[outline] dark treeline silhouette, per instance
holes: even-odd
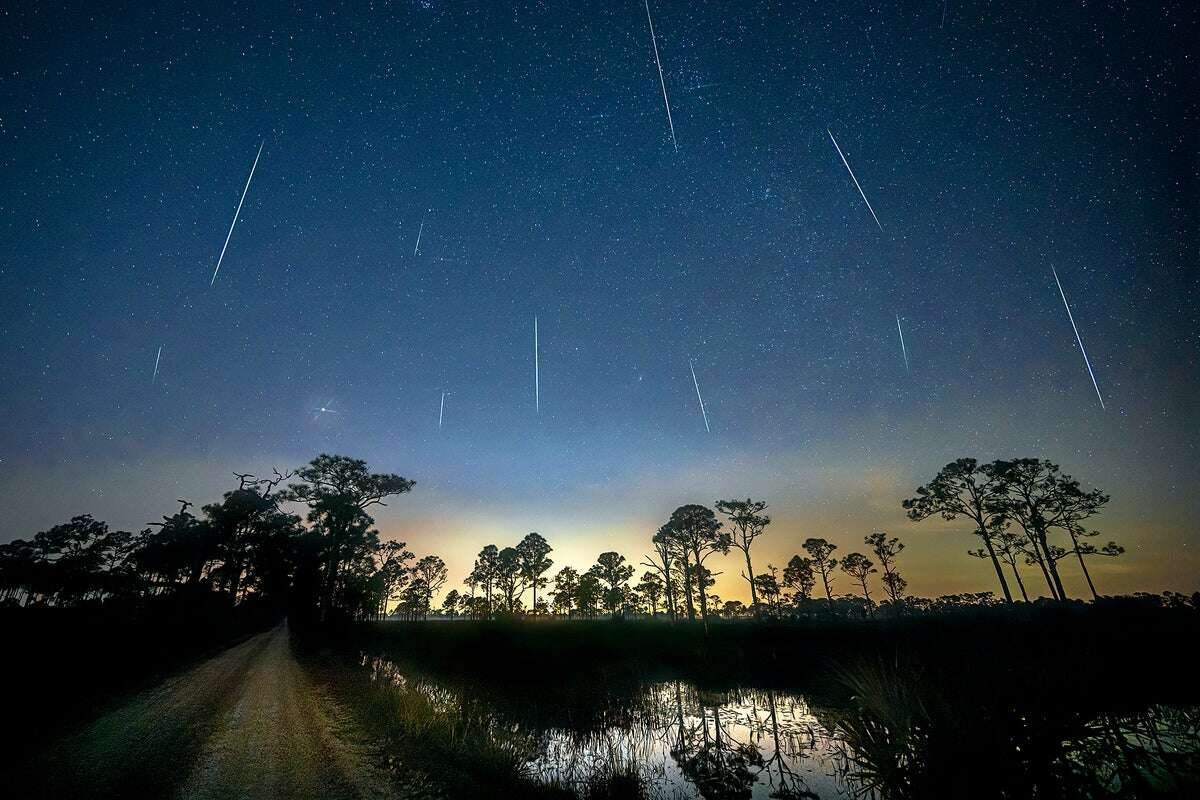
[[[411,615],[424,614],[447,578],[444,562],[434,555],[417,560],[402,542],[381,542],[368,510],[412,489],[415,482],[397,475],[371,473],[363,461],[341,456],[321,455],[299,469],[263,478],[236,472],[237,486],[195,514],[189,501],[182,501],[179,510],[137,533],[110,530],[107,524],[84,514],[27,538],[0,545],[0,602],[7,606],[73,608],[92,606],[117,606],[135,609],[166,597],[221,598],[229,608],[260,607],[295,617],[327,620],[332,616],[360,619],[383,615],[396,600]],[[304,518],[292,512],[307,507]]]

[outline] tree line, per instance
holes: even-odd
[[[328,619],[332,614],[363,618],[382,615],[397,600],[413,614],[423,614],[446,580],[446,567],[438,556],[415,557],[402,542],[381,542],[369,511],[392,497],[412,491],[415,482],[394,474],[372,474],[363,460],[323,454],[298,469],[263,478],[236,472],[237,486],[195,515],[192,502],[180,501],[180,509],[136,533],[116,530],[88,515],[78,516],[31,537],[0,545],[0,605],[67,607],[103,603],[137,604],[161,597],[223,596],[230,607],[252,604]],[[289,510],[297,506],[307,509],[303,517]]]
[[[66,606],[198,593],[223,595],[231,606],[247,603],[265,604],[325,619],[334,614],[361,619],[391,614],[410,619],[427,616],[449,577],[444,560],[433,554],[418,558],[402,542],[380,541],[370,510],[414,489],[415,482],[394,474],[375,474],[361,460],[323,454],[296,470],[263,478],[236,472],[237,487],[193,515],[190,501],[137,534],[115,530],[85,514],[24,539],[0,546],[0,604]],[[765,502],[748,498],[679,506],[651,537],[649,551],[637,565],[615,551],[602,552],[587,570],[564,566],[551,576],[553,548],[540,533],[530,533],[512,547],[484,546],[463,583],[466,590],[450,589],[439,606],[443,614],[481,618],[521,614],[574,617],[648,615],[707,622],[714,616],[870,615],[884,608],[898,613],[993,601],[990,591],[928,600],[909,596],[897,563],[905,545],[899,538],[877,530],[864,537],[862,549],[837,557],[838,546],[823,538],[809,537],[785,565],[755,572],[755,545],[772,524]],[[1007,575],[1014,579],[1023,600],[1030,598],[1021,567],[1042,574],[1052,599],[1068,599],[1057,565],[1067,557],[1076,559],[1094,599],[1100,597],[1086,563],[1093,557],[1115,557],[1124,551],[1115,541],[1098,548],[1087,524],[1110,500],[1100,489],[1088,490],[1047,460],[1021,459],[983,464],[965,457],[949,464],[902,504],[911,520],[966,518],[982,545],[968,554],[992,562],[1005,602],[1014,601]],[[734,554],[751,603],[714,595],[716,557]]]
[[[695,504],[679,506],[651,538],[651,551],[639,565],[649,569],[633,584],[635,566],[611,550],[599,555],[595,564],[583,572],[567,565],[550,579],[551,547],[540,533],[531,533],[513,547],[485,546],[464,582],[468,592],[450,591],[441,607],[445,614],[479,617],[518,613],[581,616],[641,614],[706,621],[712,616],[783,616],[825,612],[869,615],[884,607],[897,613],[994,602],[992,592],[941,596],[934,600],[909,596],[897,562],[906,545],[897,537],[878,531],[863,537],[864,549],[836,557],[838,546],[823,538],[807,538],[782,569],[772,565],[756,574],[752,549],[771,523],[765,502],[748,498],[716,501],[712,508]],[[1063,558],[1075,557],[1094,599],[1100,598],[1086,561],[1094,556],[1116,557],[1125,551],[1113,541],[1099,548],[1090,541],[1100,534],[1084,524],[1105,507],[1110,497],[1098,489],[1088,490],[1050,461],[1035,459],[997,461],[981,466],[972,458],[951,462],[901,506],[915,522],[937,515],[947,520],[968,518],[984,547],[968,551],[968,555],[993,561],[1005,602],[1014,601],[1001,564],[1009,569],[1025,601],[1030,600],[1020,568],[1036,568],[1044,575],[1051,599],[1068,600],[1057,566]],[[749,606],[737,600],[723,601],[711,592],[716,577],[709,558],[735,553],[751,599]],[[846,594],[834,595],[840,577],[853,588]],[[879,584],[873,597],[871,582],[876,575]]]

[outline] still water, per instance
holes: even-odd
[[[847,780],[845,741],[822,722],[802,696],[778,692],[745,690],[723,693],[701,692],[679,681],[648,685],[627,725],[580,732],[560,728],[543,731],[544,750],[529,763],[531,771],[545,780],[571,786],[586,785],[591,776],[612,770],[636,772],[651,796],[667,798],[728,797],[799,797],[846,798],[858,796]]]
[[[560,690],[454,688],[374,655],[362,660],[377,681],[386,681],[455,721],[455,730],[468,731],[507,753],[528,777],[588,794],[588,789],[628,787],[628,795],[671,800],[678,798],[880,798],[888,800],[938,796],[1003,797],[1186,797],[1200,774],[1200,709],[1157,706],[1109,713],[988,706],[986,694],[969,704],[961,697],[940,710],[931,702],[907,696],[901,675],[875,688],[865,679],[858,694],[839,705],[817,702],[799,692],[748,688],[709,691],[683,681],[623,682]]]

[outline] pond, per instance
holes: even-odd
[[[794,691],[744,687],[709,690],[683,680],[601,681],[569,687],[451,685],[382,657],[364,655],[362,663],[374,677],[422,699],[434,712],[454,721],[452,729],[505,751],[526,777],[587,796],[632,796],[654,798],[910,798],[955,795],[975,797],[1160,797],[1196,784],[1200,746],[1200,709],[1157,706],[1114,712],[994,707],[982,696],[972,705],[938,704],[916,696],[903,676],[858,675],[856,693],[839,704]]]

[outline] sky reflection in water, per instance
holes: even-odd
[[[1123,714],[1069,712],[1054,719],[1062,738],[1043,742],[1031,753],[1029,731],[1047,722],[1015,709],[1010,719],[981,722],[990,727],[1012,723],[988,744],[971,745],[970,722],[959,731],[930,731],[926,720],[899,708],[873,708],[870,698],[854,709],[817,705],[801,693],[743,688],[718,692],[702,690],[684,681],[653,682],[634,686],[600,686],[564,704],[557,692],[551,709],[547,697],[523,691],[465,693],[407,671],[385,658],[363,658],[375,678],[418,693],[439,713],[448,715],[514,755],[535,779],[580,790],[604,780],[637,778],[648,798],[915,798],[934,788],[992,785],[1002,797],[1008,791],[1061,791],[1063,797],[1112,796],[1195,784],[1200,738],[1200,709],[1156,706]],[[996,741],[1009,742],[1011,752],[997,752]],[[916,725],[901,724],[906,714]]]

